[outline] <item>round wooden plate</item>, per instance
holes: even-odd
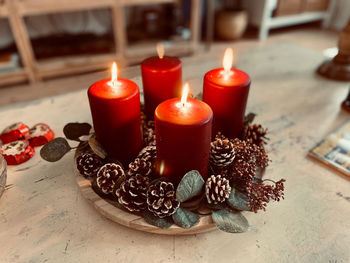
[[[174,224],[169,229],[164,229],[148,224],[142,217],[128,212],[116,206],[120,205],[116,202],[101,198],[98,194],[95,193],[91,186],[91,182],[87,179],[86,179],[78,173],[77,169],[75,169],[77,174],[76,181],[83,196],[91,204],[92,204],[97,211],[107,218],[117,223],[125,226],[130,228],[146,232],[167,235],[189,235],[207,232],[214,230],[216,227],[215,223],[212,220],[211,215],[200,215],[200,221],[197,225],[192,227],[188,229],[182,228]]]
[[[1,154],[0,155],[0,198],[5,190],[7,175],[7,164],[5,160]]]

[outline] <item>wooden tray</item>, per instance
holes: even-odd
[[[77,172],[76,181],[81,192],[83,197],[91,204],[92,204],[97,211],[107,218],[117,223],[125,226],[130,228],[146,232],[167,235],[189,235],[207,232],[214,230],[216,228],[215,224],[212,220],[211,215],[200,216],[200,222],[195,226],[191,228],[187,229],[174,225],[167,229],[163,229],[149,224],[141,217],[137,215],[128,212],[122,209],[117,207],[119,204],[116,202],[101,198],[98,194],[95,193],[91,186],[91,182],[80,175],[77,169],[74,170]]]

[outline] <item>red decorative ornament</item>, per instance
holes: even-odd
[[[0,140],[1,140],[3,144],[5,144],[24,138],[25,136],[29,131],[29,127],[20,121],[9,126],[4,129],[0,136]]]
[[[33,147],[30,144],[28,140],[18,140],[1,146],[0,150],[0,154],[2,154],[5,159],[6,160],[8,165],[17,165],[25,162],[31,158],[34,155],[35,151]]]
[[[54,133],[47,124],[42,123],[38,123],[31,128],[29,132],[29,141],[31,145],[31,146],[35,147],[36,146],[41,146],[52,140],[55,136]]]

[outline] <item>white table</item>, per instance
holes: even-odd
[[[216,262],[350,262],[350,180],[306,157],[307,151],[324,136],[348,119],[350,115],[340,111],[340,104],[347,94],[346,84],[322,79],[314,74],[315,69],[323,59],[320,53],[288,43],[280,43],[267,47],[248,50],[239,54],[239,66],[252,76],[252,84],[247,109],[259,114],[257,120],[270,129],[270,156],[273,161],[265,175],[273,179],[286,178],[285,201],[269,204],[266,212],[254,213],[244,212],[251,226],[249,232],[241,234],[230,234],[219,231],[190,236],[163,236],[135,231],[107,220],[97,212],[82,197],[76,184],[73,171],[73,152],[56,163],[47,163],[37,154],[29,161],[19,166],[8,167],[8,184],[14,184],[0,199],[0,262]],[[58,136],[63,136],[62,129],[67,122],[91,122],[86,90],[23,104],[0,108],[0,128],[20,120],[31,126],[38,122],[49,123]],[[218,58],[193,64],[184,62],[184,75],[194,87],[200,89],[204,73],[210,69],[218,66]],[[135,79],[140,84],[140,76]]]

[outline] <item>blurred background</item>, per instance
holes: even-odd
[[[144,58],[155,54],[155,44],[160,41],[165,45],[167,55],[184,57],[218,53],[225,47],[231,46],[237,49],[248,47],[265,45],[274,41],[282,40],[296,42],[318,50],[327,50],[329,56],[334,56],[337,51],[329,48],[336,47],[339,33],[346,25],[350,16],[350,0],[165,0],[28,0],[0,0],[0,105],[8,104],[40,97],[43,92],[42,87],[48,80],[97,71],[106,70],[113,60],[117,60],[122,68],[140,63]],[[60,91],[68,91],[81,88],[77,83],[67,88],[53,88],[51,94],[48,90],[44,95],[56,94]],[[19,94],[15,87],[22,88],[26,86],[34,87],[34,92],[29,95]]]

